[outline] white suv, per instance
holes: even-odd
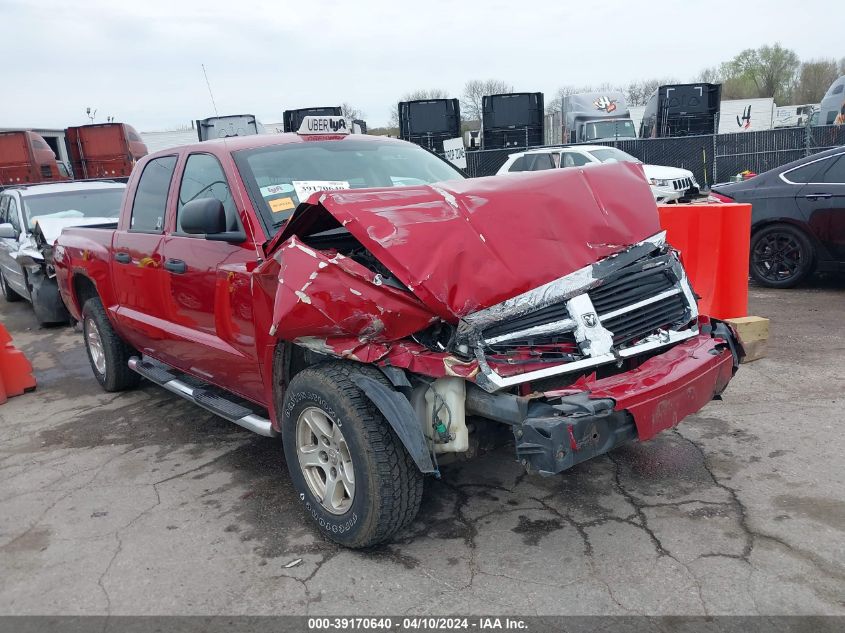
[[[575,146],[549,147],[533,149],[511,154],[496,174],[502,174],[527,171],[534,171],[564,167],[580,167],[610,162],[634,162],[641,163],[638,159],[616,148],[599,145],[579,145]],[[690,198],[699,195],[699,186],[692,172],[685,169],[663,166],[643,164],[643,169],[657,203],[675,202],[683,198]]]

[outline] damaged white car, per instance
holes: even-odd
[[[126,184],[110,181],[86,181],[9,187],[0,192],[0,290],[7,302],[25,299],[31,302],[38,322],[42,324],[68,322],[69,315],[57,288],[52,261],[53,244],[63,228],[70,226],[92,226],[115,227],[120,209]]]

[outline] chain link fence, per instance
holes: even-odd
[[[613,141],[602,144],[616,147],[636,157],[644,163],[689,169],[703,187],[726,181],[746,169],[757,174],[826,149],[845,145],[845,125],[771,129],[770,130],[722,134],[650,139],[637,139]],[[472,177],[494,175],[511,154],[522,151],[526,148],[511,147],[503,149],[468,151],[466,155],[467,164],[466,173]],[[533,151],[542,147],[530,147]]]

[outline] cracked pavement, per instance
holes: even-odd
[[[651,442],[628,446],[550,479],[524,475],[507,446],[466,463],[445,467],[442,481],[428,480],[419,519],[392,543],[366,552],[347,551],[323,540],[311,526],[291,488],[279,443],[244,431],[148,383],[133,392],[105,394],[92,377],[79,333],[70,328],[37,329],[28,304],[3,304],[0,317],[35,366],[39,388],[0,406],[0,608],[2,614],[476,614],[845,614],[845,441],[842,433],[845,386],[845,282],[820,280],[791,292],[751,288],[751,313],[771,318],[770,357],[742,367],[722,399]]]

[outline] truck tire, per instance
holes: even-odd
[[[305,369],[295,375],[286,391],[282,407],[282,434],[285,457],[295,489],[306,510],[326,537],[349,548],[362,548],[384,542],[409,524],[418,512],[422,495],[423,477],[392,428],[379,411],[349,377],[356,371],[384,380],[378,372],[351,362],[330,362]]]
[[[9,286],[2,272],[0,272],[0,290],[6,302],[13,302],[20,301],[22,297],[15,291]]]
[[[115,392],[138,386],[141,376],[128,368],[128,359],[138,353],[123,341],[114,330],[98,297],[91,297],[85,303],[82,310],[82,324],[86,350],[94,374],[103,389],[109,392]]]

